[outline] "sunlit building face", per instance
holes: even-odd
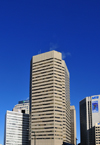
[[[70,102],[69,81],[69,73],[66,65],[64,60],[62,60],[62,54],[56,51],[52,51],[41,54],[32,57],[31,63],[30,82],[30,137],[29,137],[31,145],[57,145],[62,145],[63,142],[67,142],[70,143],[71,141],[70,120]]]

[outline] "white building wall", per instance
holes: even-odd
[[[100,95],[93,95],[95,96],[91,96],[92,110],[92,126],[95,126],[95,122],[96,123],[100,121]],[[93,106],[93,104],[94,104],[94,105]],[[95,107],[96,107],[96,108],[95,109]],[[94,109],[94,110],[93,111],[93,109]]]
[[[4,145],[28,145],[28,140],[29,124],[29,116],[28,114],[24,114],[17,112],[11,111],[7,111],[6,116],[6,123],[5,134],[5,138]]]

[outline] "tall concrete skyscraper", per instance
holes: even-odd
[[[70,143],[71,141],[70,117],[70,99],[69,76],[69,72],[66,65],[64,60],[62,60],[62,54],[59,52],[55,51],[51,51],[49,52],[43,53],[32,57],[31,64],[30,69],[31,67],[30,78],[30,144],[33,145],[62,145],[64,141],[65,142]]]
[[[70,110],[71,122],[71,144],[76,145],[76,113],[75,106],[70,106]]]
[[[81,141],[82,145],[95,145],[95,139],[96,141],[95,134],[95,129],[94,131],[95,125],[96,123],[100,122],[100,95],[95,95],[93,96],[87,97],[81,101],[80,102],[80,131]],[[98,138],[100,138],[100,134],[99,133]]]

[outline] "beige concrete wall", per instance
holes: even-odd
[[[71,118],[71,143],[75,145],[76,145],[76,113],[75,106],[70,106]]]
[[[53,50],[53,51],[48,52],[40,54],[37,55],[32,57],[32,61],[33,63],[37,62],[48,59],[53,58],[57,58],[61,60],[62,58],[62,54],[59,52]]]
[[[38,145],[36,144],[41,145],[60,145],[58,144],[62,145],[63,143],[63,142],[56,139],[54,140],[55,139],[50,139],[48,142],[48,138],[46,141],[46,139],[43,139],[39,140],[34,140],[36,141],[32,140],[31,143],[31,145]]]
[[[36,140],[36,145],[57,145],[62,145],[63,141],[67,142],[71,142],[70,135],[70,95],[69,93],[67,97],[66,95],[66,91],[64,90],[68,89],[68,94],[69,92],[69,73],[64,61],[62,61],[62,54],[56,51],[52,51],[41,54],[32,57],[32,61],[31,88],[31,93],[30,91],[31,97],[30,95],[31,102],[31,106],[30,119],[31,117],[30,124],[30,128],[31,132],[30,133],[31,145],[34,145],[34,131],[36,136],[35,142]],[[65,77],[66,75],[67,79],[66,81]],[[68,97],[68,100],[65,98]],[[67,84],[65,83],[68,82]],[[68,87],[65,86],[67,85]]]

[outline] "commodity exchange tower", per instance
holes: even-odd
[[[43,53],[32,57],[31,63],[30,80],[30,145],[62,145],[64,141],[65,142],[70,143],[71,141],[70,119],[70,101],[69,80],[69,72],[66,65],[64,60],[62,60],[62,54],[59,52],[55,51],[51,51],[49,52]]]

